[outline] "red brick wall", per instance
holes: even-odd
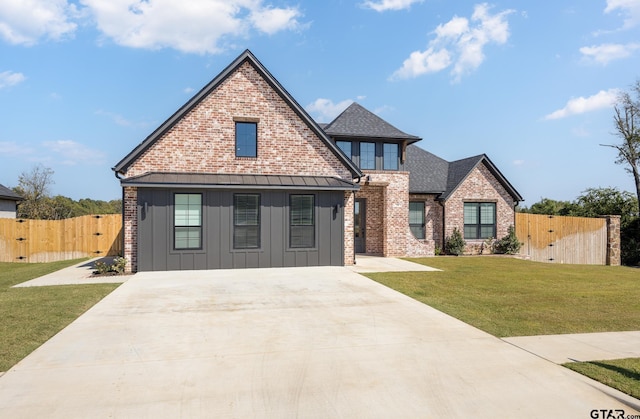
[[[417,201],[425,203],[425,240],[416,239],[409,229],[407,236],[407,256],[415,257],[424,256],[434,256],[436,247],[442,249],[443,245],[442,240],[442,233],[443,229],[442,222],[443,207],[440,203],[436,201],[436,195],[430,194],[409,194],[409,201]]]
[[[154,171],[244,174],[277,174],[323,176],[333,176],[351,180],[351,173],[275,91],[260,76],[250,64],[245,63],[171,128],[168,132],[145,151],[126,171],[126,178]],[[130,262],[129,266],[134,272],[137,268],[136,254],[137,250],[137,192],[135,188],[125,188],[125,256]],[[235,125],[234,118],[250,118],[257,121],[258,133],[257,158],[235,158]],[[353,239],[353,201],[345,209],[345,241]],[[350,251],[345,247],[345,263],[353,263],[353,244]]]
[[[366,241],[366,249],[367,253],[389,256],[405,256],[407,252],[407,243],[406,236],[408,228],[408,192],[409,172],[369,171],[364,174],[369,176],[370,180],[361,182],[361,189],[356,193],[357,198],[367,198]]]
[[[496,228],[497,238],[503,238],[507,233],[508,226],[515,224],[514,200],[484,165],[479,165],[447,200],[445,204],[445,235],[450,237],[455,227],[463,233],[464,221],[463,217],[464,209],[464,202],[496,202]],[[479,253],[485,240],[467,240],[466,253]]]
[[[124,227],[124,247],[123,256],[129,261],[125,269],[129,272],[137,272],[137,188],[133,187],[124,187],[124,204],[123,202],[124,215],[123,221]]]
[[[354,242],[354,192],[345,192],[344,222],[344,265],[352,265],[355,263]]]
[[[286,174],[340,177],[351,180],[351,174],[338,159],[260,76],[250,64],[245,63],[206,98],[187,114],[159,140],[141,155],[128,169],[126,175],[133,176],[155,171],[254,174]],[[258,118],[258,158],[235,158],[235,125],[234,118]]]

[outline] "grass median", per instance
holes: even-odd
[[[70,323],[120,285],[121,284],[97,284],[12,288],[12,286],[80,262],[82,260],[72,260],[49,263],[0,263],[0,344],[0,371],[6,371]]]

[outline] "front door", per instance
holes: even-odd
[[[366,200],[361,198],[355,200],[354,211],[354,235],[355,253],[366,253]]]

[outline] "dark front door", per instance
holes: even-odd
[[[354,233],[355,253],[366,253],[366,199],[356,199],[354,207]]]

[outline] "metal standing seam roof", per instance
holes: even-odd
[[[398,129],[381,118],[358,104],[354,102],[337,117],[331,123],[321,125],[326,133],[333,137],[354,137],[381,138],[391,140],[402,140],[410,143],[420,141],[420,137],[408,134]]]
[[[218,75],[153,132],[111,169],[118,173],[123,173],[138,157],[177,123],[191,110],[195,107],[242,65],[247,61],[274,90],[321,140],[352,174],[354,178],[363,176],[362,171],[348,158],[344,155],[323,130],[308,114],[304,109],[275,78],[253,54],[247,49],[241,54]]]
[[[226,189],[290,189],[313,190],[359,190],[359,185],[349,181],[335,177],[313,176],[267,175],[243,174],[182,173],[181,173],[154,172],[120,180],[123,186],[149,187],[164,188],[162,187],[181,188]]]
[[[24,198],[10,189],[0,184],[0,199],[11,200],[16,201],[20,201],[24,200]]]

